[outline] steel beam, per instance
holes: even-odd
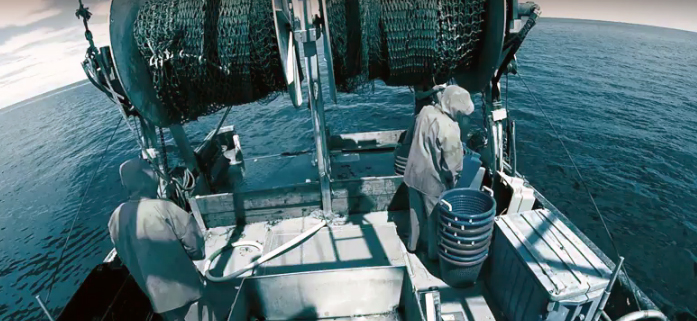
[[[296,31],[296,39],[303,40],[303,50],[308,77],[309,106],[311,111],[316,149],[316,155],[322,201],[322,210],[327,213],[332,212],[331,199],[330,172],[330,166],[329,151],[327,145],[327,131],[325,121],[324,106],[320,76],[316,42],[317,36],[317,32],[312,22],[312,6],[311,1],[303,0],[302,2],[304,13],[304,22],[305,30],[300,30]],[[306,37],[298,37],[298,35],[310,35]]]
[[[197,191],[202,192],[206,192],[210,190],[207,179],[205,179],[205,173],[202,172],[199,166],[194,149],[191,145],[187,136],[181,125],[177,124],[169,126],[170,132],[179,150],[179,153],[184,161],[188,169],[193,173],[196,178],[197,184]],[[201,182],[206,186],[200,186]]]

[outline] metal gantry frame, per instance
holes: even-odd
[[[325,41],[325,51],[330,53],[328,49],[328,34],[318,29],[313,20],[312,13],[312,0],[295,0],[296,6],[288,6],[291,8],[303,5],[302,21],[296,17],[295,18],[292,11],[289,16],[293,17],[293,40],[297,42],[303,53],[307,74],[308,104],[311,112],[316,150],[316,158],[321,192],[322,210],[326,213],[332,213],[331,168],[327,139],[328,131],[326,126],[322,90],[321,77],[319,69],[319,60],[317,42],[321,35]],[[320,12],[324,17],[325,0],[320,0]],[[333,74],[329,73],[329,83],[333,85]],[[331,85],[332,98],[335,99],[334,87]],[[326,31],[327,27],[321,29]]]

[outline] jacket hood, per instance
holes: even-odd
[[[449,85],[443,92],[438,94],[439,103],[435,106],[450,117],[453,121],[457,121],[465,116],[469,116],[474,110],[474,105],[471,99],[471,97],[468,91],[456,85]]]
[[[141,159],[132,159],[123,163],[120,167],[120,175],[123,187],[125,188],[130,200],[137,200],[143,198],[148,198],[152,199],[157,198],[158,180],[157,176],[147,162]]]

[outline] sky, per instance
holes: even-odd
[[[86,79],[80,63],[83,59],[87,46],[81,21],[75,18],[74,13],[78,5],[78,0],[0,0],[0,109],[13,104],[55,89]],[[626,22],[687,30],[697,32],[697,0],[534,0],[542,7],[543,17],[558,17]],[[108,14],[111,0],[82,0],[94,15],[89,23],[98,46],[108,45]]]

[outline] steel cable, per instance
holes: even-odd
[[[534,100],[538,108],[545,118],[564,150],[567,156],[571,162],[580,181],[588,195],[591,202],[597,214],[600,219],[609,239],[618,258],[621,257],[617,246],[606,222],[597,205],[593,196],[572,156],[558,132],[556,128],[542,107],[539,101],[520,74],[517,74],[524,85]],[[636,292],[632,286],[631,291],[634,297],[638,309],[641,309]],[[628,278],[628,275],[624,266],[620,267]]]
[[[73,218],[71,226],[62,249],[49,285],[48,292],[46,296],[45,303],[48,304],[53,287],[55,283],[56,277],[59,272],[64,255],[69,243],[74,228],[85,201],[86,197],[95,178],[100,169],[106,155],[123,118],[119,117],[117,124],[112,131],[112,132],[105,149],[100,158],[99,162],[88,183],[83,194],[78,208]]]

